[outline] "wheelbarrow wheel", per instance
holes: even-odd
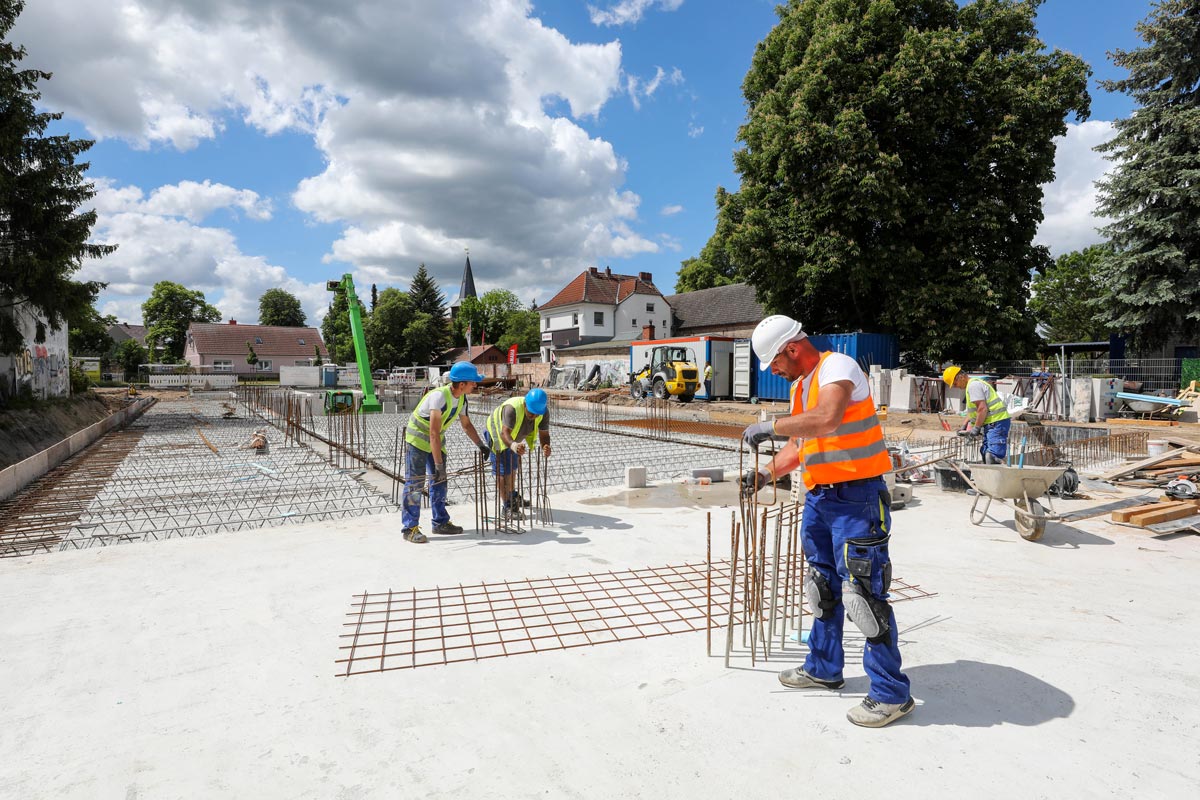
[[[1023,538],[1029,541],[1038,541],[1045,532],[1046,522],[1046,511],[1036,500],[1028,500],[1028,508],[1023,498],[1014,500],[1014,505],[1016,506],[1015,519],[1017,531]]]

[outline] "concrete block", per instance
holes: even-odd
[[[644,488],[647,484],[647,472],[645,466],[627,466],[625,480],[627,488]]]
[[[893,374],[890,394],[889,409],[896,411],[911,411],[917,406],[916,383],[912,377],[904,376],[898,378]],[[893,372],[903,372],[903,370],[897,370]]]
[[[698,468],[691,471],[691,478],[702,478],[707,477],[713,482],[724,482],[724,468]]]

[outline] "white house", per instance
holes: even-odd
[[[645,327],[650,326],[665,335],[670,335],[671,308],[654,284],[651,273],[643,272],[635,276],[615,274],[608,267],[603,271],[593,267],[580,274],[550,300],[540,307],[541,351],[543,361],[548,361],[554,349],[611,341],[626,341],[639,338]]]

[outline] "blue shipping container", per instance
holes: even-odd
[[[864,372],[869,372],[871,364],[878,364],[884,369],[893,369],[899,366],[898,342],[895,335],[862,333],[814,335],[808,337],[819,351],[827,350],[845,354],[855,359]],[[787,401],[790,396],[790,382],[767,371],[761,370],[758,358],[752,352],[752,388],[751,395],[764,400]]]

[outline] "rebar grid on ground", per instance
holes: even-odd
[[[1149,433],[1145,431],[1126,431],[1096,435],[1098,429],[1092,428],[1057,425],[1029,425],[1014,423],[1010,429],[1007,445],[1008,459],[1012,464],[1022,463],[1026,466],[1044,466],[1067,464],[1083,469],[1094,469],[1146,454]],[[981,441],[959,436],[943,436],[929,448],[929,457],[943,456],[967,462],[980,460]],[[921,460],[927,460],[924,448],[913,448],[915,452],[922,453]]]
[[[707,586],[731,583],[729,560],[559,577],[392,591],[355,595],[342,632],[337,672],[340,677],[580,647],[720,628],[725,617],[744,619],[743,594],[709,596]],[[893,581],[894,602],[931,596],[917,587]]]
[[[0,556],[92,547],[130,541],[148,541],[309,521],[329,520],[394,511],[392,503],[344,470],[333,469],[307,447],[293,446],[300,436],[302,409],[295,398],[287,398],[279,407],[284,429],[278,437],[256,419],[237,417],[237,406],[216,396],[156,404],[132,428],[106,436],[74,460],[89,475],[97,475],[90,486],[64,480],[53,486],[58,496],[70,492],[73,514],[53,513],[61,506],[54,493],[30,489],[15,498],[27,512],[3,515],[5,523],[21,521],[21,537],[37,546],[10,547],[0,538]],[[103,456],[131,438],[135,445],[107,459]]]
[[[98,493],[102,491],[122,462],[137,445],[144,435],[144,427],[140,427],[110,433],[48,473],[22,492],[0,504],[0,558],[21,556],[56,550]]]

